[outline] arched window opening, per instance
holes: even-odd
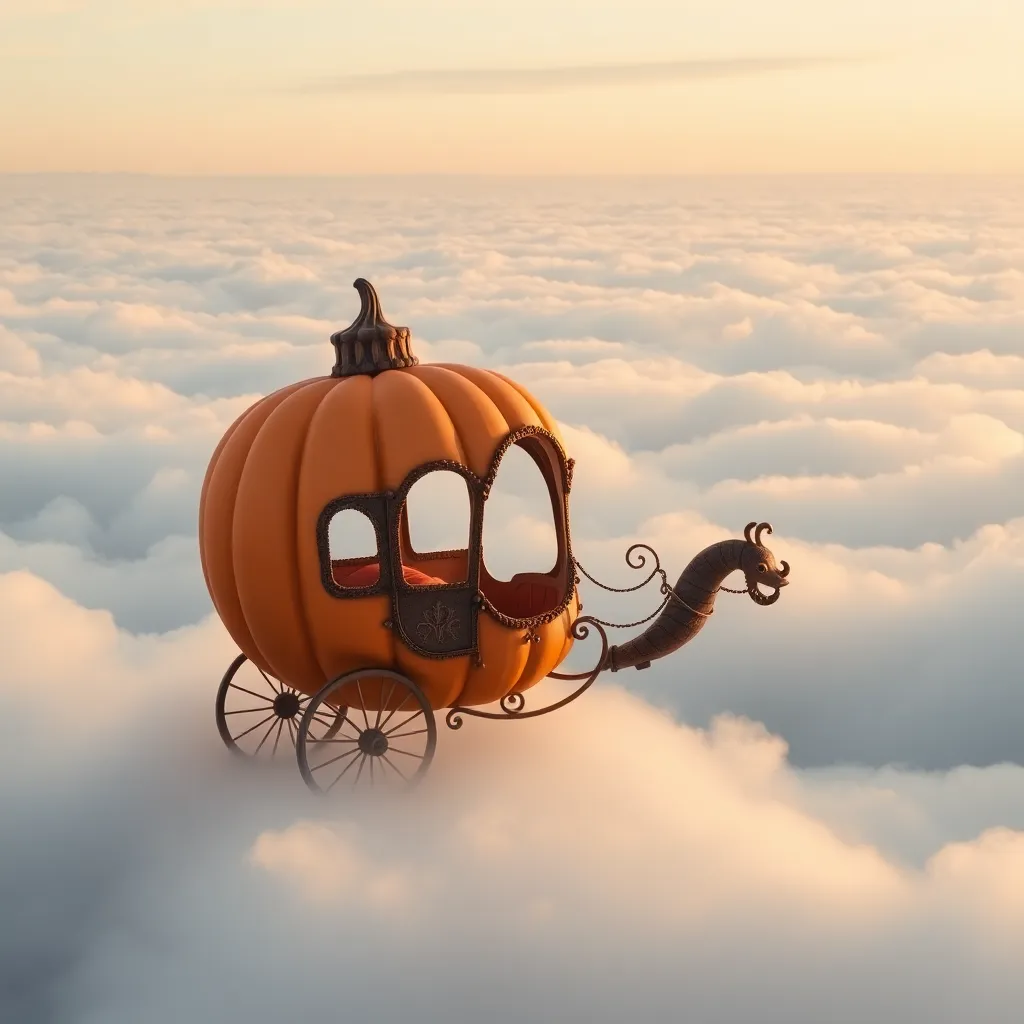
[[[380,575],[377,535],[373,523],[364,512],[351,508],[346,508],[333,513],[328,525],[328,542],[333,580],[338,586],[346,588],[366,587],[377,583]]]
[[[557,511],[561,495],[553,493],[539,461],[548,457],[535,438],[536,454],[527,451],[523,442],[512,445],[502,458],[485,506],[483,526],[483,590],[497,610],[515,618],[530,618],[556,608],[564,599],[566,582],[564,560],[565,542],[558,536],[564,528],[563,518]]]
[[[401,515],[402,562],[405,569],[412,569],[427,578],[419,579],[405,570],[405,581],[415,586],[439,582],[454,583],[465,582],[468,578],[468,552],[471,528],[471,503],[467,480],[460,474],[450,470],[436,470],[427,473],[414,482],[408,492]]]

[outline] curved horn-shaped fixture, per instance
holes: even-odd
[[[746,583],[744,591],[759,606],[770,606],[779,600],[781,589],[788,585],[789,564],[784,562],[777,567],[774,555],[759,545],[764,531],[772,532],[769,523],[750,522],[744,531],[744,541],[729,539],[712,544],[694,557],[673,586],[669,586],[655,554],[655,568],[650,571],[645,582],[660,574],[665,601],[644,631],[625,643],[608,647],[606,666],[614,672],[629,667],[645,670],[655,661],[677,650],[699,633],[713,613],[716,595],[725,588],[722,584],[732,571],[743,570]],[[635,548],[631,548],[626,561],[634,567],[644,566],[644,556],[630,557]]]

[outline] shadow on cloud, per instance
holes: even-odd
[[[107,613],[86,611],[28,573],[0,575],[6,671],[2,689],[5,769],[0,791],[7,841],[0,876],[5,911],[0,1006],[9,1019],[99,1021],[208,1019],[262,1021],[340,1012],[373,1019],[616,1020],[733,1020],[759,1014],[793,1021],[899,1019],[1004,1021],[1024,993],[1011,948],[1024,938],[1024,903],[1013,895],[1024,861],[1024,827],[1020,769],[991,769],[968,779],[894,771],[807,776],[788,765],[785,742],[751,721],[725,715],[703,731],[682,724],[615,686],[600,686],[573,708],[536,722],[476,723],[441,737],[435,766],[414,798],[317,800],[307,793],[290,758],[275,766],[240,765],[220,748],[213,725],[210,681],[231,647],[214,620],[164,636],[139,637],[117,630]],[[989,792],[984,812],[967,795]]]

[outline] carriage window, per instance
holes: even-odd
[[[355,509],[350,508],[340,510],[331,517],[328,527],[328,540],[333,577],[336,584],[343,587],[363,587],[377,583],[379,576],[377,537],[373,524],[366,514]]]
[[[427,473],[416,481],[409,490],[406,500],[406,513],[412,550],[414,554],[466,549],[469,543],[470,527],[470,501],[467,481],[460,474],[447,470],[440,470]]]
[[[471,518],[471,507],[467,481],[459,473],[438,469],[420,477],[410,488],[401,514],[402,554],[405,582],[413,586],[466,582],[469,572],[468,550]]]
[[[519,445],[513,444],[503,457],[485,506],[483,533],[484,564],[488,573],[496,580],[510,580],[518,573],[551,573],[558,560],[558,545],[552,499],[546,482],[535,460]]]

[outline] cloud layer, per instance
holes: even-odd
[[[1024,727],[1017,606],[1024,568],[1024,520],[1018,498],[1024,455],[1024,193],[1011,182],[747,182],[195,181],[0,178],[0,443],[0,808],[6,840],[0,860],[0,1018],[62,1021],[276,1020],[345,1012],[354,1019],[561,1020],[1011,1021],[1023,995],[1016,952],[1024,939]],[[577,465],[572,506],[574,550],[589,572],[618,587],[635,582],[621,557],[632,541],[653,543],[672,579],[700,548],[769,518],[773,551],[793,564],[792,584],[770,610],[728,593],[691,647],[643,672],[619,672],[551,719],[444,730],[433,770],[413,800],[321,804],[308,797],[288,757],[266,771],[228,761],[213,729],[213,690],[235,651],[210,607],[196,557],[196,507],[205,466],[221,433],[260,393],[330,369],[329,333],[353,319],[357,275],[375,282],[390,321],[411,326],[420,358],[490,365],[524,383],[558,416]],[[487,540],[508,571],[549,551],[542,507],[527,475],[513,470],[489,514]],[[585,611],[622,622],[648,614],[658,595],[611,596],[584,585]]]
[[[725,715],[705,731],[682,725],[617,687],[604,685],[557,718],[502,725],[474,723],[442,736],[435,766],[416,795],[325,805],[306,794],[290,759],[266,766],[238,765],[210,742],[209,682],[230,652],[214,621],[155,639],[119,632],[106,613],[85,611],[30,574],[0,575],[4,645],[2,810],[8,834],[0,880],[6,915],[0,934],[0,1005],[11,1020],[113,1021],[204,1019],[263,1021],[335,1012],[340,1000],[356,1019],[563,1019],[728,1021],[758,1015],[770,1020],[1009,1020],[1023,992],[1013,951],[1024,938],[1024,905],[1017,896],[1023,859],[1024,770],[1008,767],[930,775],[896,771],[801,774],[786,765],[786,742],[752,722]]]
[[[1015,377],[1022,327],[1024,206],[1018,183],[991,181],[683,181],[609,182],[351,181],[293,182],[11,178],[0,185],[4,234],[0,256],[0,474],[18,484],[0,492],[0,568],[29,568],[87,607],[107,608],[130,630],[160,631],[200,620],[209,610],[194,548],[196,504],[206,461],[222,431],[258,394],[329,368],[328,335],[355,313],[354,277],[373,279],[391,319],[412,325],[420,357],[495,366],[529,386],[563,422],[578,464],[573,504],[574,548],[588,569],[614,585],[627,582],[621,555],[634,540],[655,541],[673,578],[699,548],[762,518],[775,524],[775,548],[799,581],[769,613],[724,597],[714,624],[677,660],[621,681],[701,724],[726,711],[750,714],[787,738],[797,764],[901,762],[935,768],[1023,759],[1024,706],[1014,698],[1021,656],[1013,612],[1019,581],[1019,495],[1024,457],[1024,393]],[[494,549],[529,552],[529,536],[544,544],[537,510],[514,497],[488,521]],[[612,622],[643,617],[656,597],[616,601],[584,588],[584,600]]]

